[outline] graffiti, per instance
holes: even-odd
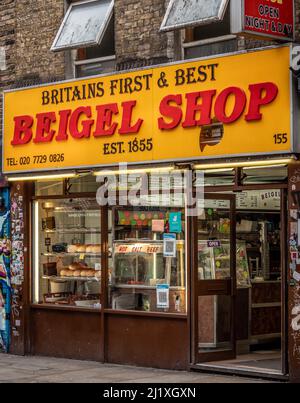
[[[292,329],[295,331],[300,331],[300,306],[296,306],[298,307],[294,307],[292,311],[292,316],[296,316],[296,317],[292,319]]]
[[[10,318],[11,308],[10,304],[11,294],[10,269],[11,246],[10,237],[10,214],[9,193],[9,189],[1,189],[0,194],[0,352],[7,352],[10,344]]]
[[[19,330],[22,325],[22,317],[21,313],[23,308],[22,296],[23,292],[24,272],[24,218],[23,199],[21,187],[18,184],[14,192],[13,190],[11,201],[11,216],[12,238],[12,248],[11,271],[11,285],[12,289],[11,304],[11,319],[12,337],[20,337],[20,332]]]

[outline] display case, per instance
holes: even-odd
[[[199,280],[224,279],[230,278],[230,245],[228,240],[220,241],[202,241],[198,241],[198,272]],[[251,287],[250,275],[249,271],[246,246],[245,242],[237,242],[236,251],[236,267],[237,287],[240,288]]]
[[[33,302],[37,304],[55,304],[96,309],[100,309],[101,305],[101,209],[94,199],[77,199],[67,198],[47,201],[35,201],[33,206],[34,224],[34,275]]]
[[[164,252],[163,241],[147,241],[137,240],[128,241],[120,240],[113,243],[113,269],[110,286],[111,292],[111,304],[113,309],[126,310],[153,311],[161,311],[173,313],[185,312],[185,282],[184,259],[184,240],[176,240],[176,257],[165,257]]]

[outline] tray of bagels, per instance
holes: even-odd
[[[92,244],[88,245],[78,244],[76,245],[68,245],[67,249],[67,253],[73,254],[74,253],[96,254],[100,254],[101,252],[101,245],[99,244]]]
[[[79,263],[75,262],[66,267],[67,268],[62,268],[59,273],[60,277],[73,278],[81,279],[84,278],[95,278],[100,280],[101,276],[101,271],[90,268],[84,263]]]

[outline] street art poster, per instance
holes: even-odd
[[[10,229],[10,206],[9,189],[1,189],[0,192],[0,352],[8,352],[10,341],[10,312],[11,308],[10,305],[11,297],[10,274],[10,258],[11,252]]]

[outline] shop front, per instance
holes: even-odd
[[[298,346],[297,316],[291,334],[290,321],[299,288],[298,269],[298,252],[297,143],[295,135],[298,104],[290,69],[291,47],[283,46],[124,73],[5,92],[5,117],[3,170],[11,184],[12,214],[12,281],[15,286],[11,352],[72,358],[173,369],[200,369],[262,374],[266,376],[297,379],[296,357],[288,354]]]

